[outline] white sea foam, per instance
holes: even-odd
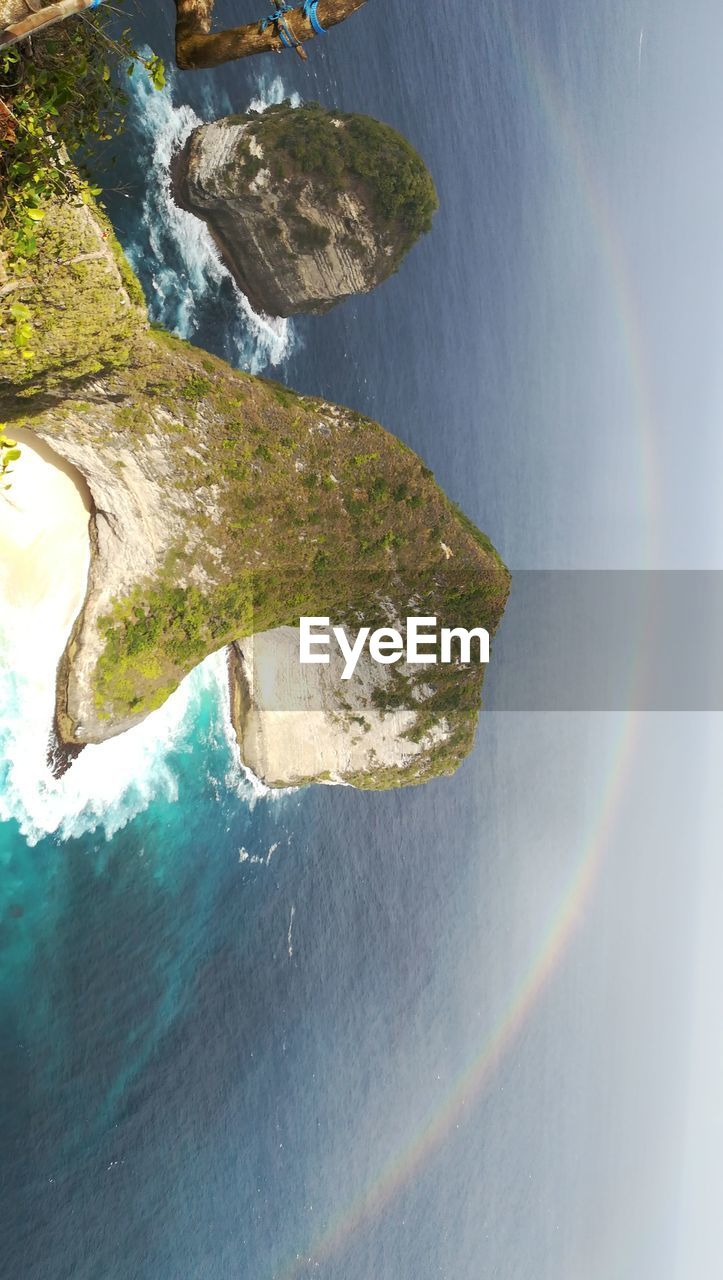
[[[53,709],[53,681],[37,681],[37,664],[17,662],[17,648],[5,617],[6,636],[0,636],[0,821],[14,819],[30,845],[52,833],[65,840],[99,829],[108,839],[157,799],[176,800],[179,793],[179,772],[173,756],[188,749],[203,697],[210,695],[218,709],[206,748],[226,748],[229,768],[222,782],[250,807],[263,797],[283,798],[289,791],[270,790],[242,765],[231,723],[225,654],[214,654],[193,672],[159,710],[134,729],[99,746],[88,746],[61,780],[54,779],[47,769],[46,754]],[[147,271],[149,255],[154,264],[151,313],[182,337],[193,337],[200,308],[225,284],[236,304],[231,320],[231,342],[239,365],[256,372],[285,358],[295,342],[290,322],[258,315],[232,281],[204,224],[175,205],[170,192],[170,159],[201,120],[189,106],[173,107],[174,76],[163,91],[153,91],[146,77],[137,75],[131,85],[137,108],[137,125],[152,157],[142,207],[143,236],[127,250],[133,264]],[[252,107],[260,110],[285,98],[282,80],[261,78]],[[231,108],[206,102],[210,119]]]
[[[239,851],[239,863],[247,863],[258,865],[264,865],[265,861],[262,857],[251,853],[242,846]]]
[[[136,75],[131,84],[136,107],[134,124],[150,157],[137,240],[125,246],[132,265],[146,280],[150,274],[153,295],[148,299],[152,316],[182,338],[194,338],[203,306],[213,303],[222,285],[232,301],[224,318],[229,356],[234,363],[254,373],[283,362],[294,347],[294,329],[289,321],[256,312],[224,266],[205,223],[177,206],[171,195],[170,163],[193,129],[204,122],[189,105],[174,106],[175,77],[171,74],[165,88],[159,91],[153,89],[146,76]],[[284,98],[283,83],[278,76],[273,80],[259,79],[259,90],[251,105],[259,111]],[[223,113],[207,99],[205,106],[212,118]]]
[[[248,110],[262,113],[270,106],[279,104],[284,101],[288,101],[293,108],[300,107],[301,101],[298,93],[287,94],[280,76],[271,77],[267,75],[260,75],[257,82],[258,86],[258,96],[251,99]]]
[[[234,791],[253,806],[258,799],[279,799],[294,793],[297,788],[273,788],[266,785],[241,759],[238,741],[232,724],[228,678],[226,673],[224,680],[218,682],[218,694],[226,742],[231,758],[231,764],[224,780],[228,789]]]
[[[212,655],[191,674],[161,708],[134,729],[103,744],[86,748],[61,779],[54,779],[47,769],[46,751],[52,706],[48,706],[47,690],[40,689],[28,674],[0,669],[0,820],[15,819],[30,845],[53,832],[64,839],[100,829],[108,839],[156,799],[176,800],[179,796],[180,773],[171,756],[185,749],[195,726],[202,699],[210,694],[220,711],[212,723],[204,750],[225,747],[226,728],[222,711],[227,674],[224,654]],[[238,794],[250,802],[254,801],[250,786],[237,785]]]

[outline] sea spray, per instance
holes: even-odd
[[[245,809],[252,810],[260,800],[279,804],[293,789],[269,789],[242,763],[231,720],[226,656],[223,650],[211,655],[189,675],[163,705],[134,728],[99,745],[88,745],[60,780],[53,777],[47,765],[47,746],[53,710],[54,685],[38,679],[36,670],[13,659],[18,648],[8,640],[7,617],[5,633],[0,633],[0,822],[14,820],[30,846],[51,833],[64,840],[99,831],[108,840],[157,800],[181,801],[182,760],[199,744],[199,725],[202,729],[201,747],[208,764],[204,779],[220,800],[224,792],[242,801]]]
[[[177,800],[180,780],[173,764],[174,753],[188,751],[202,704],[211,705],[209,749],[220,747],[227,766],[218,782],[251,807],[270,791],[242,765],[230,721],[226,667],[223,655],[214,655],[193,672],[161,708],[134,730],[99,746],[88,746],[61,780],[54,779],[47,768],[46,754],[53,713],[54,679],[39,678],[38,661],[23,662],[12,616],[6,609],[4,619],[5,636],[0,636],[0,821],[14,820],[30,845],[52,833],[65,840],[98,830],[108,839],[157,799]],[[223,265],[205,224],[177,206],[171,197],[170,170],[172,157],[201,119],[189,105],[173,106],[175,79],[172,73],[164,90],[154,91],[146,77],[136,75],[130,85],[133,112],[131,121],[145,164],[138,165],[145,184],[131,239],[125,246],[129,259],[144,282],[152,318],[186,339],[197,336],[205,308],[224,318],[218,330],[223,336],[225,356],[233,363],[254,373],[284,360],[295,342],[291,322],[256,314]],[[261,77],[250,109],[261,111],[285,98],[282,79]],[[230,109],[230,104],[212,102],[208,95],[203,105],[210,118]],[[43,621],[39,614],[34,633],[42,641]]]
[[[222,724],[230,759],[230,766],[224,778],[225,786],[253,807],[257,800],[264,798],[279,800],[294,793],[299,789],[295,787],[281,788],[268,787],[241,759],[239,743],[232,723],[231,704],[228,674],[228,661],[224,658],[226,678],[221,680],[219,671],[217,686]]]
[[[225,689],[227,681],[224,653],[211,656],[190,674],[163,706],[135,728],[103,744],[87,746],[62,779],[54,779],[47,768],[46,757],[49,723],[47,693],[26,674],[0,668],[0,821],[14,819],[30,845],[37,843],[43,836],[54,833],[64,840],[100,829],[108,839],[157,799],[173,801],[179,798],[179,771],[174,765],[174,756],[187,754],[199,720],[208,720],[204,750],[219,752],[226,763],[220,783],[232,778]],[[261,790],[236,775],[233,790],[251,806],[260,797]],[[207,716],[200,715],[205,705]]]
[[[213,339],[218,353],[235,365],[255,374],[284,362],[294,346],[294,330],[289,321],[256,313],[222,262],[206,224],[177,206],[171,194],[171,161],[194,128],[204,122],[189,105],[174,106],[175,77],[171,74],[164,90],[154,90],[145,76],[134,77],[131,86],[133,112],[130,120],[146,163],[140,167],[145,185],[130,239],[124,245],[128,258],[145,286],[151,318],[187,340],[203,337],[204,319],[213,318]],[[257,96],[252,99],[251,109],[260,111],[284,98],[283,82],[259,78]],[[219,107],[213,108],[207,94],[205,105],[212,118],[223,113]],[[298,106],[298,94],[292,100]]]
[[[271,106],[287,102],[294,108],[301,106],[301,100],[298,93],[287,94],[282,80],[280,76],[273,77],[263,74],[257,78],[257,96],[253,97],[249,103],[248,110],[262,113]]]
[[[290,791],[270,790],[242,764],[230,719],[225,655],[212,655],[186,678],[165,704],[134,729],[99,746],[88,746],[61,780],[53,778],[47,767],[47,748],[53,713],[54,681],[38,678],[38,663],[18,660],[19,647],[11,616],[6,610],[0,644],[0,821],[15,821],[30,846],[49,834],[65,840],[98,830],[109,839],[156,800],[175,801],[179,796],[179,773],[173,759],[190,751],[202,707],[208,711],[208,750],[219,749],[226,766],[214,784],[227,789],[251,808],[263,797],[280,801]],[[254,373],[285,360],[296,342],[291,322],[256,314],[222,263],[205,224],[176,206],[170,190],[170,160],[201,119],[189,105],[173,106],[175,78],[172,73],[164,90],[154,91],[145,76],[136,76],[131,83],[132,125],[147,163],[138,165],[145,184],[133,235],[124,248],[146,289],[151,317],[186,339],[196,337],[205,307],[223,315],[224,354],[233,363]],[[261,76],[249,109],[260,111],[286,98],[282,78]],[[207,96],[203,106],[210,118],[228,112],[231,104],[214,102]],[[42,619],[34,631],[42,641]],[[292,105],[299,105],[299,95],[291,95]]]

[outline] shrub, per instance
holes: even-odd
[[[407,246],[429,229],[438,201],[433,181],[422,159],[407,140],[393,128],[370,117],[355,114],[331,113],[313,102],[297,109],[269,111],[255,129],[266,153],[273,156],[287,176],[289,166],[304,175],[318,176],[331,191],[342,191],[353,179],[362,182],[370,194],[375,211],[380,218],[403,229]]]
[[[107,140],[122,130],[124,96],[113,81],[107,57],[119,58],[132,71],[138,62],[144,65],[157,89],[164,85],[164,64],[154,55],[142,56],[133,49],[126,32],[118,41],[105,34],[106,14],[86,15],[82,23],[69,21],[34,39],[31,45],[14,46],[0,52],[0,221],[9,236],[13,257],[20,267],[37,252],[37,231],[45,216],[43,206],[55,198],[88,201],[101,191],[82,177],[77,168],[64,162],[64,151],[81,154],[91,138]]]

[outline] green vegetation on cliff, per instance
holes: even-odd
[[[67,158],[77,158],[94,139],[106,141],[122,131],[125,99],[110,68],[118,63],[130,73],[141,63],[158,89],[164,84],[164,63],[152,53],[142,55],[133,48],[127,31],[116,37],[109,34],[110,20],[106,11],[86,14],[81,22],[65,22],[40,33],[32,39],[0,51],[0,223],[7,231],[16,261],[35,257],[39,250],[36,233],[43,219],[43,204],[52,199],[87,201],[90,196],[100,194]]]
[[[40,387],[59,386],[128,360],[128,342],[138,327],[139,309],[145,307],[141,290],[117,243],[110,225],[94,201],[100,192],[68,158],[77,157],[94,141],[108,141],[123,130],[125,99],[110,68],[119,63],[130,71],[142,63],[157,88],[163,84],[163,65],[155,55],[138,55],[124,32],[118,40],[108,35],[109,16],[101,11],[55,26],[28,41],[0,52],[0,381],[29,394]],[[108,272],[111,256],[117,270]]]
[[[490,543],[454,508],[415,453],[369,418],[231,369],[226,363],[147,325],[138,289],[107,224],[92,205],[46,204],[37,255],[26,285],[0,300],[1,341],[12,348],[11,297],[19,298],[33,317],[35,356],[29,361],[13,351],[0,370],[0,418],[30,429],[76,456],[84,449],[92,492],[96,468],[105,492],[132,492],[133,485],[158,475],[163,509],[152,513],[165,539],[159,559],[149,543],[147,566],[96,615],[90,599],[75,627],[59,684],[58,725],[64,740],[74,742],[79,718],[67,704],[68,670],[90,630],[94,660],[88,672],[91,714],[100,729],[129,724],[161,704],[184,676],[210,652],[251,633],[297,622],[300,615],[325,614],[350,627],[383,625],[412,613],[437,615],[440,626],[485,626],[493,633],[504,608],[510,577]],[[484,668],[456,666],[422,670],[413,690],[400,677],[383,696],[390,708],[402,697],[420,704],[415,739],[444,719],[448,732],[404,772],[355,780],[366,786],[393,785],[453,771],[473,742]],[[116,518],[104,509],[94,520]]]
[[[270,161],[274,176],[291,182],[300,175],[315,179],[315,193],[335,197],[341,192],[361,184],[380,221],[403,232],[402,243],[404,252],[422,234],[429,231],[438,202],[433,180],[420,156],[406,139],[390,126],[365,115],[328,111],[317,103],[309,103],[291,111],[286,104],[270,108],[251,126],[251,132],[263,150],[264,164]]]
[[[253,131],[264,147],[265,154],[274,155],[282,164],[286,158],[305,175],[322,175],[334,190],[342,189],[350,175],[367,184],[372,193],[379,215],[391,222],[399,219],[415,238],[430,229],[432,217],[438,206],[434,184],[421,158],[408,141],[390,126],[364,115],[330,112],[315,103],[309,103],[289,112],[283,107],[269,109]]]
[[[454,509],[415,454],[371,420],[262,380],[250,378],[158,331],[150,332],[133,370],[133,407],[119,400],[128,375],[114,372],[106,383],[113,402],[112,427],[142,436],[162,417],[173,414],[173,449],[183,461],[173,480],[179,491],[200,496],[215,487],[214,511],[200,503],[189,512],[186,539],[171,549],[160,572],[118,602],[101,623],[107,643],[97,671],[96,702],[103,716],[152,708],[208,653],[241,636],[283,625],[296,625],[300,615],[328,614],[348,624],[383,625],[392,610],[405,617],[412,595],[418,612],[435,611],[442,625],[496,625],[506,597],[509,576],[490,545],[466,534]],[[477,714],[481,671],[473,667],[468,682],[458,669],[442,672],[439,682],[439,710],[466,708]],[[433,700],[424,706],[433,720]]]
[[[92,375],[129,366],[132,347],[146,312],[141,290],[118,245],[109,222],[95,205],[58,200],[43,206],[43,219],[36,224],[33,256],[18,263],[12,230],[0,229],[0,394],[29,397],[38,392],[67,387]]]
[[[106,62],[100,15],[81,23],[64,24],[32,41],[32,54],[26,42],[0,52],[0,218],[15,267],[19,271],[40,253],[38,233],[44,219],[44,206],[50,199],[84,200],[97,192],[68,161],[68,154],[77,152],[94,138],[107,139],[120,130],[122,122],[122,96],[112,82]]]

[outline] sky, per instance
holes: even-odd
[[[620,134],[617,152],[626,199],[616,197],[618,174],[613,170],[605,179],[632,278],[649,443],[654,503],[651,562],[665,568],[723,568],[723,509],[720,499],[723,441],[723,181],[721,126],[723,119],[723,13],[718,5],[699,0],[693,3],[640,6],[640,109],[646,147],[630,147],[629,127]],[[723,913],[721,778],[723,774],[723,722],[719,714],[645,718],[631,802],[640,828],[649,826],[660,889],[676,865],[694,887],[686,915],[690,961],[682,991],[684,1014],[677,1025],[677,1067],[672,1079],[668,1105],[680,1104],[680,1164],[672,1173],[668,1223],[652,1222],[647,1230],[669,1240],[671,1254],[665,1261],[679,1280],[716,1280],[722,1254],[720,1207],[723,1197],[723,1039],[720,999],[723,959],[720,923]],[[670,791],[655,770],[655,740],[675,765]],[[652,933],[656,898],[640,905],[641,947]],[[655,832],[657,815],[663,813],[674,829]],[[687,662],[684,641],[677,652],[681,670]],[[673,952],[681,941],[678,931],[669,940]],[[634,1200],[639,1229],[640,1203]]]

